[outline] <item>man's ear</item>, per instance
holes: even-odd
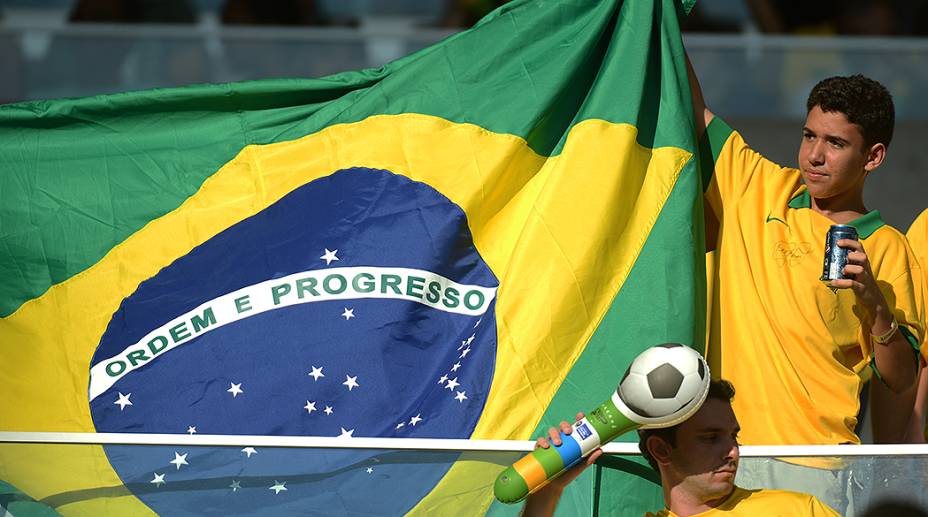
[[[871,172],[880,166],[885,158],[887,149],[886,145],[882,143],[876,143],[870,147],[870,148],[867,152],[867,161],[864,167],[867,173]]]
[[[651,455],[658,464],[668,464],[670,461],[672,446],[665,440],[658,436],[652,435],[647,440],[645,445]]]

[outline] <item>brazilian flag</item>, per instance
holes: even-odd
[[[693,2],[677,0],[515,0],[463,33],[383,67],[316,79],[285,79],[197,86],[1,106],[0,120],[0,431],[164,433],[525,440],[608,397],[632,356],[661,342],[703,343],[705,285],[701,193],[690,95],[678,22]],[[507,513],[492,502],[491,482],[504,465],[447,454],[416,462],[389,452],[115,446],[23,446],[0,444],[0,478],[30,499],[66,515],[413,514]],[[590,498],[577,495],[564,502],[580,509]]]

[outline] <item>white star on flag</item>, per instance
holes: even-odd
[[[231,484],[229,486],[232,490],[234,492],[241,488],[240,482],[237,480],[233,480]]]
[[[439,379],[438,384],[443,384],[448,380],[448,376],[446,375],[444,375]]]
[[[196,427],[194,426],[188,426],[187,433],[193,435],[191,434],[195,434],[197,431]]]
[[[461,367],[461,363],[460,362],[456,362],[453,366],[451,371],[454,372],[455,372]]]
[[[313,377],[316,382],[319,378],[325,376],[322,371],[323,368],[321,367],[312,366],[312,370],[308,375]]]
[[[477,328],[480,324],[482,320],[482,319],[483,318],[479,319],[478,320],[474,326],[474,328]]]
[[[472,350],[468,347],[463,350],[460,356],[461,359],[465,358],[467,354]]]
[[[373,472],[373,468],[372,467],[368,467],[366,470],[367,473],[370,474]]]
[[[414,426],[423,420],[421,417],[421,413],[411,418],[410,423],[410,425]]]
[[[158,486],[165,484],[166,482],[164,479],[165,474],[162,474],[154,473],[154,478],[149,482]]]
[[[340,438],[353,438],[353,433],[354,429],[348,430],[347,430],[343,427],[341,427],[341,434],[337,437]]]
[[[403,422],[401,422],[396,425],[395,429],[399,429],[403,427],[404,427],[405,423]]]
[[[176,465],[178,471],[182,465],[189,465],[186,459],[188,453],[185,453],[182,455],[175,451],[175,459],[168,463]]]
[[[342,384],[347,386],[349,391],[350,391],[355,387],[359,387],[359,384],[355,381],[357,381],[357,376],[352,377],[347,375],[346,376],[346,381],[342,383]]]
[[[458,391],[456,397],[455,395],[455,399],[462,403],[463,403],[463,401],[467,399],[466,392]]]
[[[269,490],[273,490],[275,491],[275,495],[280,493],[282,491],[287,491],[287,488],[285,486],[286,482],[282,483],[276,480],[275,479],[275,483],[273,486],[269,487]]]
[[[124,410],[125,406],[129,406],[133,405],[129,398],[131,397],[131,393],[125,395],[120,392],[118,395],[118,400],[113,403],[119,406],[121,411]]]
[[[316,410],[315,403],[307,400],[306,404],[307,405],[303,408],[307,410],[308,414],[310,414],[314,411]]]
[[[458,386],[459,384],[457,381],[457,377],[453,379],[448,380],[446,385],[445,388],[452,390]]]
[[[340,259],[336,256],[337,250],[331,251],[325,247],[325,252],[323,256],[319,257],[321,260],[325,260],[327,265],[334,261],[338,261]]]
[[[355,317],[353,313],[353,309],[344,308],[344,311],[341,316],[345,318],[346,320],[347,321],[354,317]]]
[[[239,394],[244,392],[241,388],[242,383],[235,384],[230,382],[230,388],[226,391],[232,394],[233,398],[234,398]]]
[[[253,454],[257,454],[256,448],[252,447],[246,447],[242,449],[241,448],[241,452],[245,453],[248,458]]]
[[[324,410],[324,411],[327,415],[331,415],[334,412],[332,406],[329,406],[327,405]]]
[[[466,340],[466,344],[469,345],[472,343],[475,338],[475,334],[473,334]]]

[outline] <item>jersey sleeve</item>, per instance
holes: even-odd
[[[926,321],[925,304],[926,298],[925,275],[913,256],[910,260],[911,269],[892,282],[892,290],[896,296],[895,315],[899,325],[899,329],[915,350],[920,350],[923,355],[928,352],[925,348],[926,342]]]
[[[928,304],[928,209],[925,209],[918,217],[906,233],[906,237],[919,265],[922,304],[923,310],[928,311],[924,306]],[[923,334],[920,348],[923,359],[928,359],[928,336]],[[928,317],[928,314],[923,314],[924,317]],[[923,328],[923,332],[927,333]]]
[[[758,192],[763,199],[782,197],[784,189],[791,191],[796,185],[799,178],[798,171],[782,167],[750,148],[739,134],[720,118],[716,116],[710,123],[700,143],[700,165],[705,193],[705,199],[719,221],[723,221],[725,210],[735,205],[747,192],[762,189]]]
[[[823,503],[813,496],[809,496],[808,517],[839,517],[839,514],[829,506]]]
[[[926,297],[925,274],[908,244],[900,238],[887,247],[887,255],[897,257],[887,262],[895,263],[890,277],[877,272],[877,278],[881,290],[899,326],[899,330],[916,352],[920,351],[923,358],[928,351],[925,347],[926,343]],[[863,341],[868,347],[865,354],[870,356],[873,368],[873,344],[868,332],[862,327]],[[895,230],[885,229],[895,234]],[[873,370],[878,376],[880,372]]]
[[[928,329],[926,329],[926,303],[928,303],[928,287],[926,283],[925,273],[923,269],[916,266],[913,270],[913,288],[916,292],[915,299],[911,310],[904,314],[905,321],[900,324],[900,330],[916,351],[917,349],[923,358],[928,357]]]

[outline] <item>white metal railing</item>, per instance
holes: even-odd
[[[112,433],[5,432],[0,432],[0,443],[135,445],[230,446],[360,449],[436,451],[513,452],[528,452],[534,449],[535,441],[526,440],[415,439],[411,438],[323,437],[301,436],[174,434]],[[870,445],[741,446],[740,451],[742,457],[783,457],[928,456],[928,444],[881,444]],[[605,454],[640,455],[637,444],[614,442],[603,446]]]
[[[240,503],[286,490],[287,497],[269,498],[260,503],[263,514],[283,513],[290,503],[302,508],[319,504],[326,493],[342,490],[337,497],[368,514],[399,515],[418,503],[455,464],[463,466],[448,497],[465,492],[486,502],[492,492],[496,474],[536,446],[533,441],[389,438],[113,433],[0,432],[0,482],[8,482],[6,496],[0,493],[0,515],[4,515],[3,503],[10,500],[10,485],[23,493],[15,498],[42,507],[79,512],[81,503],[96,508],[113,497],[134,494],[156,511],[171,515],[180,507],[222,508],[225,514],[251,511]],[[742,446],[737,484],[745,488],[776,488],[812,494],[848,517],[864,515],[888,500],[928,509],[928,444],[902,445]],[[620,507],[640,512],[661,507],[662,495],[657,475],[633,456],[640,455],[636,443],[608,443],[603,449],[610,455],[572,484],[562,504],[568,514],[595,515]],[[809,477],[810,466],[827,464],[826,475]],[[123,514],[115,506],[104,511],[114,516]],[[384,501],[383,490],[388,490],[390,501]],[[238,490],[245,492],[228,500]]]

